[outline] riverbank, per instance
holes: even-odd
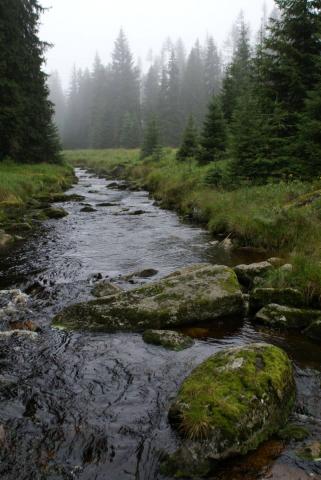
[[[17,164],[13,162],[4,162],[0,164],[0,246],[5,247],[13,243],[17,236],[10,234],[25,232],[32,229],[32,225],[35,220],[41,220],[41,217],[45,217],[44,213],[38,209],[41,205],[37,198],[44,198],[54,194],[59,193],[71,186],[75,179],[73,170],[69,165],[39,164]]]
[[[140,160],[138,150],[86,150],[65,152],[65,158],[70,164],[88,168],[100,175],[112,178],[118,177],[133,181],[138,188],[146,188],[162,206],[178,211],[186,217],[203,225],[214,235],[220,234],[230,238],[239,247],[265,249],[288,258],[293,265],[293,270],[266,279],[266,285],[282,287],[293,286],[301,288],[309,304],[312,298],[318,302],[321,297],[321,268],[320,261],[321,239],[321,183],[319,178],[314,182],[286,181],[259,186],[243,185],[235,189],[220,188],[213,186],[216,179],[211,166],[201,167],[192,162],[187,164],[175,161],[175,151],[167,149],[161,160]]]

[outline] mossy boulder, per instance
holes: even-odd
[[[97,297],[98,298],[106,297],[112,295],[114,295],[122,291],[122,290],[119,286],[114,284],[107,280],[104,280],[95,285],[95,286],[92,291],[93,296]]]
[[[299,290],[292,288],[255,288],[250,295],[250,307],[252,311],[256,311],[265,306],[271,304],[276,304],[285,305],[293,307],[300,307],[304,306],[304,299],[302,294]]]
[[[182,334],[174,331],[164,330],[156,330],[148,329],[143,334],[143,340],[147,343],[163,347],[172,350],[179,351],[183,350],[192,346],[194,342],[192,338]]]
[[[170,408],[169,415],[170,422],[182,437],[182,444],[176,452],[165,459],[162,468],[163,473],[173,476],[190,478],[206,476],[211,473],[218,461],[237,455],[243,455],[255,449],[285,425],[295,401],[295,385],[291,363],[285,352],[274,346],[262,343],[235,348],[226,349],[210,357],[193,371],[182,384],[176,399]]]
[[[50,207],[43,210],[43,212],[47,218],[52,219],[59,219],[68,216],[68,212],[65,209],[56,207]]]
[[[61,193],[41,194],[35,197],[36,200],[41,202],[50,203],[74,202],[76,202],[84,200],[85,198],[84,196],[76,194],[67,194],[60,192]]]
[[[321,311],[320,314],[319,319],[313,322],[304,330],[304,334],[309,338],[313,340],[320,341],[321,339]]]
[[[296,329],[301,330],[312,324],[314,322],[319,319],[321,320],[321,311],[317,310],[296,308],[283,305],[273,304],[269,304],[263,308],[256,314],[255,319],[256,322],[260,323],[273,328],[286,329]]]
[[[101,299],[68,307],[55,317],[54,324],[62,325],[66,328],[99,331],[142,331],[150,328],[155,329],[170,329],[182,325],[195,324],[233,315],[242,318],[244,314],[244,300],[235,274],[232,269],[224,266],[205,264],[198,264],[179,270],[157,282]]]
[[[274,267],[271,263],[267,261],[262,262],[255,263],[249,264],[242,264],[235,267],[234,266],[234,270],[240,283],[245,286],[249,287],[253,285],[253,282],[256,277],[261,277],[266,275],[270,271],[274,269]]]

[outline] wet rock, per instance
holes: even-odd
[[[151,330],[146,330],[143,334],[143,340],[147,343],[163,347],[169,349],[179,351],[183,350],[192,346],[194,342],[192,338],[182,334],[174,331],[162,330],[153,330],[149,329]]]
[[[272,328],[297,329],[301,330],[311,324],[318,319],[321,319],[321,311],[308,309],[302,309],[276,304],[269,304],[263,308],[256,314],[255,319],[256,322],[261,323]]]
[[[113,189],[118,187],[118,182],[112,182],[108,184],[107,183],[106,187],[109,188]]]
[[[61,207],[49,207],[44,210],[44,214],[45,214],[47,218],[52,219],[59,219],[68,216],[68,212],[64,209]]]
[[[142,210],[136,210],[128,213],[130,214],[128,215],[137,216],[142,215],[146,213],[146,211]]]
[[[89,190],[88,193],[93,194],[98,194],[101,192],[98,190]]]
[[[112,295],[122,292],[122,290],[119,286],[114,284],[107,280],[103,280],[105,281],[100,282],[96,285],[95,286],[92,291],[92,295],[93,295],[98,298],[106,297]]]
[[[182,446],[166,459],[162,466],[162,472],[168,475],[197,478],[209,475],[218,461],[237,455],[243,455],[255,449],[263,442],[279,431],[286,422],[295,402],[295,385],[291,363],[285,352],[274,346],[266,344],[252,344],[245,347],[226,349],[209,358],[194,370],[183,383],[176,398],[169,411],[170,422],[182,437]]]
[[[2,249],[6,248],[11,245],[14,241],[14,237],[11,235],[2,230],[0,230],[0,249]]]
[[[18,329],[20,330],[0,331],[0,340],[2,339],[6,339],[11,337],[24,338],[28,338],[34,340],[38,338],[38,334],[39,333],[28,330],[22,330]]]
[[[267,261],[262,262],[249,264],[244,264],[234,267],[234,270],[240,283],[246,286],[252,286],[254,277],[261,277],[263,276],[274,268],[272,264]]]
[[[235,274],[229,267],[206,264],[198,264],[179,270],[157,282],[112,296],[86,303],[77,304],[68,307],[55,317],[54,324],[73,329],[82,329],[100,331],[141,331],[149,328],[156,329],[170,329],[175,326],[200,323],[206,321],[214,321],[219,318],[235,315],[241,319],[244,314],[244,300]]]
[[[119,206],[119,204],[110,202],[104,202],[96,204],[97,207],[106,207]]]
[[[158,270],[156,270],[152,268],[147,268],[149,269],[144,269],[140,271],[135,272],[121,277],[125,280],[127,281],[131,280],[135,278],[142,278],[142,279],[146,278],[150,278],[158,274]]]
[[[89,213],[96,212],[97,210],[91,206],[87,206],[83,207],[80,211],[81,212]]]
[[[12,289],[10,290],[1,290],[0,293],[0,308],[12,304],[16,306],[26,306],[28,303],[29,297],[20,290],[18,289]]]
[[[321,337],[321,313],[320,311],[319,319],[313,322],[304,330],[304,334],[309,338],[313,340],[320,341]]]
[[[304,299],[302,294],[299,290],[292,288],[255,288],[250,295],[250,307],[253,312],[257,311],[263,307],[270,304],[276,304],[289,306],[294,307],[300,307],[304,306]]]

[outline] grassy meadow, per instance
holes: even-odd
[[[72,165],[89,168],[101,175],[111,175],[116,174],[128,179],[149,190],[164,207],[173,209],[205,226],[213,234],[223,234],[233,239],[234,243],[240,246],[263,248],[288,258],[294,267],[293,271],[285,273],[279,278],[267,278],[267,284],[281,286],[290,285],[301,287],[307,298],[316,297],[321,298],[321,182],[318,178],[314,182],[292,181],[273,182],[260,186],[242,184],[236,188],[215,186],[218,166],[224,176],[225,163],[215,167],[211,166],[200,167],[193,161],[185,163],[178,162],[175,157],[175,150],[165,149],[161,158],[140,160],[138,150],[88,150],[64,152],[65,160]]]
[[[59,192],[71,184],[73,176],[73,172],[70,166],[65,165],[43,164],[19,164],[9,161],[0,163],[0,220],[3,221],[6,216],[6,209],[9,207],[23,207],[24,203],[31,199],[34,196],[44,193]]]

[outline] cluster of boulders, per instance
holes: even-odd
[[[67,307],[54,318],[53,324],[60,328],[106,332],[127,331],[143,333],[143,339],[146,343],[177,351],[192,347],[195,340],[176,331],[180,326],[220,321],[228,316],[240,322],[247,316],[256,322],[272,328],[295,328],[316,339],[321,333],[321,311],[306,307],[302,293],[294,288],[265,288],[265,277],[274,270],[290,271],[292,266],[277,258],[272,258],[267,261],[230,268],[222,265],[200,264],[185,267],[157,281],[125,291],[109,279],[104,279],[94,287],[95,300]],[[218,462],[229,457],[246,453],[255,449],[273,434],[284,430],[295,401],[296,392],[291,362],[285,352],[274,346],[266,344],[250,344],[242,347],[224,349],[209,358],[195,369],[185,380],[169,410],[169,421],[181,439],[179,450],[164,456],[162,470],[164,474],[177,477],[201,477],[209,475]],[[138,272],[125,278],[129,282],[140,277]],[[147,277],[158,273],[151,269],[142,274]]]
[[[246,265],[238,265],[234,269],[239,281],[248,293],[248,304],[249,314],[253,321],[271,328],[296,330],[299,331],[311,339],[319,341],[321,338],[321,310],[312,308],[308,305],[301,291],[295,288],[273,288],[264,286],[264,279],[269,272],[277,269],[281,272],[287,272],[292,270],[292,265],[284,262],[278,258],[272,258],[263,262]]]

